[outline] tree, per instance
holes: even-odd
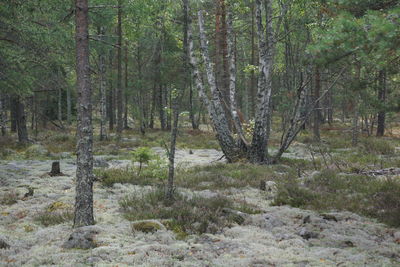
[[[118,0],[118,18],[117,33],[118,37],[117,50],[117,98],[116,100],[117,104],[117,133],[118,137],[120,137],[123,129],[123,99],[122,76],[122,0]]]
[[[76,183],[75,213],[74,220],[74,227],[86,226],[94,224],[93,208],[93,157],[92,152],[93,140],[92,117],[91,88],[89,58],[89,33],[88,29],[89,25],[88,14],[88,0],[75,0],[76,31],[75,35],[76,41],[76,71],[77,81],[78,101],[77,146],[77,160]]]

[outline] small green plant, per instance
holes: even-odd
[[[154,153],[147,147],[140,147],[133,151],[132,154],[132,161],[133,163],[137,162],[139,163],[139,167],[137,175],[140,175],[141,169],[142,171],[142,166],[143,164],[147,164],[153,157],[154,159]]]

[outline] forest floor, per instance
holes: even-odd
[[[128,219],[120,201],[127,196],[143,196],[164,182],[155,178],[142,178],[134,175],[122,183],[117,182],[121,174],[115,170],[134,172],[129,155],[132,142],[138,143],[137,137],[126,136],[126,145],[115,146],[111,141],[96,151],[95,164],[97,179],[94,185],[95,239],[96,247],[92,249],[65,249],[63,245],[72,232],[72,209],[74,202],[75,174],[75,159],[69,148],[70,137],[59,137],[59,144],[51,144],[55,151],[49,152],[49,143],[23,148],[12,147],[3,152],[0,164],[0,239],[10,246],[0,250],[0,266],[242,266],[400,266],[400,229],[378,222],[383,220],[391,225],[400,217],[380,217],[383,213],[374,213],[366,204],[360,205],[368,195],[381,190],[387,181],[399,180],[398,174],[389,174],[385,176],[359,177],[360,172],[391,167],[400,168],[399,140],[389,138],[384,145],[374,139],[362,140],[363,147],[355,149],[349,147],[347,141],[341,141],[339,136],[330,136],[328,146],[311,145],[307,136],[300,136],[298,142],[291,147],[281,163],[275,166],[254,166],[245,163],[225,164],[220,151],[214,149],[215,141],[207,137],[198,136],[189,144],[178,144],[177,161],[178,170],[176,181],[179,192],[190,196],[197,195],[207,199],[222,195],[235,203],[246,203],[254,212],[240,212],[243,221],[199,234],[188,234],[183,237],[163,226],[150,234],[131,229],[134,221]],[[48,173],[54,159],[60,160],[63,176],[51,177]],[[163,156],[164,150],[152,140],[147,140],[145,145],[152,147],[154,152]],[[267,190],[263,191],[259,187],[260,181],[267,181]],[[399,201],[390,212],[399,213]],[[112,183],[104,183],[104,177],[112,177]],[[392,194],[397,187],[391,186],[386,191]],[[334,183],[324,187],[327,177]],[[367,181],[375,187],[363,188]],[[314,190],[319,190],[321,195],[310,194]],[[398,201],[398,196],[390,196],[393,201]],[[376,219],[361,215],[373,215]]]

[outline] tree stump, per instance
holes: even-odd
[[[52,176],[59,176],[63,175],[61,171],[60,170],[60,162],[58,161],[54,161],[56,162],[52,162],[51,172],[49,173],[51,177]]]

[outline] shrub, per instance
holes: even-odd
[[[281,181],[278,185],[278,192],[273,203],[275,205],[290,205],[296,207],[316,210],[322,212],[333,210],[345,210],[376,218],[382,222],[386,223],[393,226],[400,226],[400,181],[390,179],[386,180],[379,179],[363,175],[356,175],[340,174],[332,170],[323,170],[321,173],[310,178],[302,185],[296,180],[291,180]]]
[[[372,197],[373,209],[372,216],[376,217],[383,222],[396,227],[400,227],[400,182],[393,179],[388,180],[384,181],[376,188],[375,192]]]
[[[202,166],[198,166],[191,168],[183,168],[178,170],[176,176],[176,184],[183,187],[202,190],[205,189],[224,189],[233,187],[234,188],[240,188],[248,186],[254,187],[258,187],[261,180],[273,180],[281,175],[274,171],[275,166],[268,166],[240,163],[224,164],[226,163],[220,163],[216,164]]]
[[[16,203],[17,203],[18,199],[18,193],[14,191],[10,191],[3,194],[0,198],[0,204],[3,205],[12,205]]]
[[[197,196],[189,197],[179,193],[175,193],[175,199],[171,202],[166,202],[165,197],[164,190],[160,188],[145,194],[125,197],[120,200],[120,204],[125,216],[129,220],[142,220],[157,219],[161,220],[168,229],[172,230],[182,237],[188,234],[215,233],[225,227],[230,225],[235,222],[231,216],[227,216],[222,210],[226,208],[234,208],[234,203],[228,199],[222,196],[218,196],[210,198],[206,198]]]
[[[53,225],[61,224],[72,220],[74,216],[72,212],[68,211],[56,212],[45,211],[38,213],[34,218],[34,220],[46,227]]]
[[[382,139],[372,138],[365,138],[361,140],[362,150],[365,152],[369,153],[373,153],[381,155],[393,155],[395,152],[395,148],[391,143],[387,141]]]
[[[73,219],[73,211],[72,206],[63,202],[57,201],[56,201],[46,207],[44,211],[38,213],[34,218],[34,220],[47,227],[48,226],[55,225],[70,221]]]

